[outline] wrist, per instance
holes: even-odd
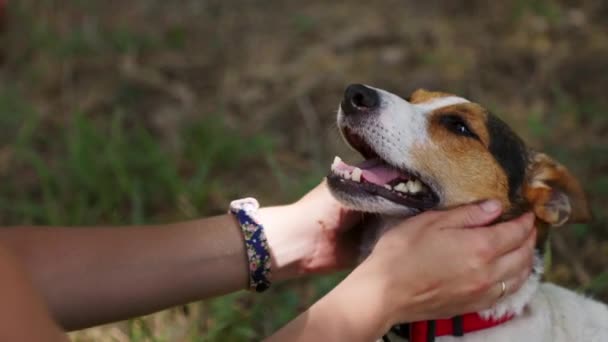
[[[272,257],[274,280],[282,280],[303,275],[324,273],[341,269],[351,266],[356,259],[358,248],[358,233],[346,233],[360,219],[360,215],[346,209],[332,197],[324,182],[298,201],[290,205],[274,207],[268,207],[260,209],[260,221],[264,225]]]
[[[369,319],[382,334],[386,333],[393,325],[421,320],[424,315],[421,316],[417,309],[416,300],[416,296],[410,292],[410,286],[406,287],[399,285],[405,283],[402,277],[401,281],[395,282],[394,273],[391,269],[387,269],[383,262],[371,255],[352,272],[353,282],[359,283],[363,285],[362,291],[369,297],[369,311],[373,313],[373,317]],[[408,282],[413,285],[414,279]]]
[[[378,268],[369,257],[354,270],[352,281],[359,284],[361,290],[368,297],[367,302],[368,312],[372,315],[369,319],[379,337],[385,334],[395,323],[396,303],[396,299],[391,290],[389,278],[386,276],[387,270],[378,272]]]
[[[301,232],[304,225],[304,219],[300,216],[297,206],[291,205],[261,208],[259,212],[259,218],[264,227],[271,255],[273,281],[279,281],[289,279],[305,273],[305,269],[302,265],[305,259],[313,253],[314,249],[314,244],[309,237],[311,233]]]
[[[376,314],[375,305],[371,305],[366,299],[370,297],[366,291],[371,289],[364,284],[349,276],[336,287],[315,303],[308,309],[268,339],[266,341],[270,342],[290,340],[297,341],[340,341],[363,342],[376,341],[384,332]],[[357,299],[358,303],[353,306],[353,299]]]
[[[337,324],[336,329],[345,330],[349,338],[340,340],[359,341],[375,341],[387,332],[392,325],[390,318],[390,302],[385,295],[385,287],[381,278],[371,277],[364,268],[357,268],[324,298],[319,303],[325,310],[332,314],[326,318]]]

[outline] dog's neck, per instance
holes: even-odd
[[[499,319],[508,316],[517,316],[521,314],[538,288],[543,271],[543,260],[541,255],[537,252],[534,261],[533,269],[529,277],[519,290],[505,297],[499,301],[489,309],[478,312],[483,318],[491,319]],[[361,259],[367,257],[371,252],[375,244],[381,235],[386,231],[390,229],[403,220],[403,218],[381,216],[377,215],[371,215],[365,218],[364,232],[362,237],[361,252]]]

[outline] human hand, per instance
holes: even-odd
[[[295,203],[285,206],[264,208],[260,209],[260,220],[264,225],[267,238],[271,251],[273,263],[273,280],[282,280],[300,275],[333,271],[354,265],[359,253],[359,233],[356,229],[350,230],[362,218],[361,214],[347,209],[331,195],[325,180]]]
[[[533,228],[534,216],[528,213],[514,220],[479,229],[469,229],[487,224],[500,215],[500,208],[497,202],[485,202],[485,204],[467,206],[447,211],[428,212],[412,218],[383,234],[375,246],[371,254],[347,279],[354,286],[364,286],[359,292],[371,319],[376,319],[377,331],[380,335],[394,324],[429,319],[444,318],[467,312],[474,312],[488,308],[498,300],[502,290],[499,285],[503,280],[507,286],[507,294],[518,290],[531,271],[536,233]]]

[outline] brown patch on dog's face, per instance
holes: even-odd
[[[463,103],[438,109],[428,114],[428,129],[431,145],[421,147],[415,151],[416,170],[431,177],[441,191],[442,207],[449,207],[491,198],[500,200],[505,207],[509,208],[512,204],[509,195],[509,184],[507,174],[490,151],[491,139],[487,126],[488,118],[486,110],[474,103]]]
[[[502,121],[477,104],[468,102],[439,108],[427,114],[427,121],[430,144],[419,146],[414,152],[414,169],[432,179],[440,193],[442,207],[450,207],[491,198],[500,200],[509,216],[531,209],[539,221],[539,225],[560,226],[567,222],[587,222],[591,216],[584,193],[579,183],[566,168],[543,153],[531,153],[520,138]],[[416,91],[412,97],[419,101],[432,101],[445,96],[453,96],[438,92]]]
[[[408,101],[413,104],[417,104],[427,102],[431,100],[443,97],[452,96],[454,95],[452,94],[441,92],[429,91],[425,89],[419,89],[413,92]]]

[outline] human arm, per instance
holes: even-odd
[[[176,305],[244,289],[248,283],[248,267],[241,231],[231,214],[166,225],[80,228],[70,227],[26,227],[4,228],[0,230],[0,241],[19,258],[33,282],[48,304],[53,315],[66,330],[77,329],[145,314]],[[356,215],[345,210],[331,197],[325,185],[321,184],[301,200],[286,206],[262,208],[260,212],[273,258],[273,282],[304,274],[315,273],[341,268],[352,263],[355,243],[345,234],[338,234],[339,229],[345,229],[356,221]]]
[[[61,342],[68,342],[67,338],[58,326],[50,317],[48,310],[39,294],[34,289],[30,281],[18,261],[4,246],[0,246],[0,279],[2,279],[2,285],[0,293],[0,301],[2,305],[0,312],[0,341]]]
[[[303,313],[268,339],[268,341],[310,341],[314,340],[341,341],[374,341],[388,331],[391,326],[398,323],[449,317],[466,312],[472,312],[487,308],[497,301],[501,290],[498,284],[504,280],[508,285],[508,294],[516,291],[527,277],[531,269],[535,234],[532,216],[528,214],[512,221],[481,229],[468,229],[486,224],[495,218],[500,212],[484,212],[478,204],[445,212],[429,212],[408,220],[382,236],[370,256],[333,290]]]

